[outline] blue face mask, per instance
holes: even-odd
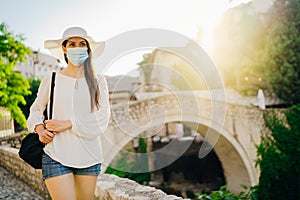
[[[76,48],[67,48],[67,57],[70,62],[75,66],[79,66],[83,64],[85,60],[89,57],[87,50],[87,48],[83,48],[80,47]]]

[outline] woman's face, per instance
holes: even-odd
[[[81,47],[85,48],[84,47],[88,48],[88,45],[85,39],[78,37],[72,37],[74,38],[69,38],[66,44],[66,46],[62,46],[63,50],[64,53],[66,54],[67,49],[65,48],[75,48],[79,47],[83,48]]]

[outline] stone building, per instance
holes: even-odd
[[[133,77],[124,75],[119,75],[121,76],[106,76],[111,104],[113,104],[131,101],[132,100],[136,100],[135,94],[134,94],[140,83],[137,77]]]
[[[148,67],[151,68],[147,78],[143,77],[140,78],[142,83],[148,87],[143,91],[148,92],[162,92],[184,90],[197,90],[206,89],[205,79],[199,70],[199,66],[194,66],[190,63],[191,61],[176,53],[177,52],[185,51],[186,52],[192,52],[195,44],[196,43],[192,41],[181,47],[163,47],[155,49],[152,53],[152,58],[151,63],[148,63]],[[201,57],[205,56],[203,53]]]
[[[28,78],[41,79],[45,73],[49,72],[47,71],[57,70],[61,69],[63,66],[61,62],[60,64],[60,61],[56,59],[52,56],[38,51],[33,51],[32,55],[28,55],[28,57],[26,61],[18,64],[14,70],[20,73],[26,78]]]

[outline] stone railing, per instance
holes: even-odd
[[[5,136],[0,137],[0,145],[7,145],[11,147],[19,149],[20,148],[22,139],[25,133],[24,130],[23,132],[15,133],[11,135]]]
[[[172,195],[168,195],[160,190],[153,187],[145,186],[139,184],[131,180],[117,177],[118,176],[107,174],[101,174],[98,179],[97,186],[95,192],[95,199],[98,200],[164,200],[179,200],[183,198]],[[19,158],[18,153],[18,149],[3,145],[0,145],[0,165],[2,166],[15,175],[30,186],[35,191],[41,195],[46,199],[50,199],[49,194],[43,181],[42,182],[42,177],[41,170],[36,170]]]
[[[101,174],[97,183],[97,187],[95,192],[96,200],[111,200],[109,199],[118,200],[180,200],[183,198],[173,195],[168,195],[161,191],[153,187],[141,185],[133,181],[126,178],[120,178],[114,175],[108,174]]]

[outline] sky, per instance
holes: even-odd
[[[64,30],[69,27],[74,26],[80,26],[87,30],[88,34],[93,37],[95,41],[104,41],[124,32],[142,28],[160,28],[174,31],[184,35],[192,39],[197,39],[197,35],[200,29],[203,30],[204,43],[202,48],[209,49],[211,41],[211,34],[215,25],[226,10],[227,9],[243,2],[248,2],[251,0],[234,0],[230,5],[228,0],[142,0],[50,0],[46,1],[36,0],[27,0],[23,1],[17,0],[0,0],[1,3],[0,22],[5,22],[14,34],[23,34],[25,38],[25,44],[33,49],[48,53],[43,47],[44,40],[61,38]],[[142,55],[148,51],[132,52],[118,59],[106,73],[108,75],[112,75],[125,74],[137,67],[136,63],[142,60]]]

